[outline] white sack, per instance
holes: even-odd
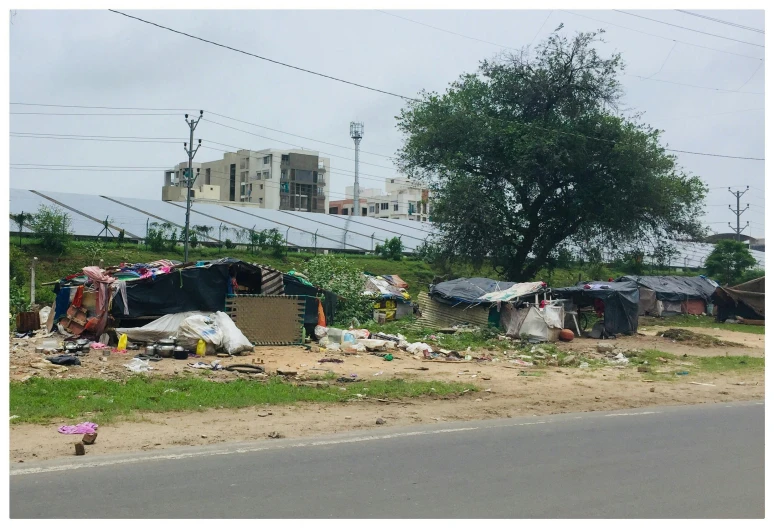
[[[177,343],[185,347],[195,347],[200,339],[209,345],[213,345],[216,350],[222,344],[223,336],[223,332],[214,315],[195,314],[188,317],[182,322],[174,335]]]
[[[231,318],[225,313],[220,311],[215,313],[213,317],[216,323],[219,327],[222,333],[222,340],[221,345],[229,355],[235,355],[253,350],[254,346],[237,327]]]
[[[141,327],[135,328],[119,328],[115,330],[119,337],[125,333],[130,341],[150,342],[154,342],[159,340],[172,338],[177,333],[178,329],[185,319],[193,315],[201,315],[212,316],[212,314],[198,311],[192,311],[173,314],[165,315]]]

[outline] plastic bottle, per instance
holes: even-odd
[[[119,340],[117,348],[119,350],[126,350],[127,346],[128,337],[127,334],[123,334],[119,339]]]
[[[205,342],[201,339],[199,339],[197,344],[196,351],[196,355],[202,357],[206,356],[206,346]]]
[[[354,344],[356,343],[356,338],[353,332],[344,332],[342,335],[342,341],[343,343]]]

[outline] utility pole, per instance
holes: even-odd
[[[361,216],[360,205],[359,173],[359,146],[363,136],[364,128],[364,124],[361,122],[350,122],[350,135],[355,144],[355,174],[353,198],[353,216]]]
[[[730,187],[728,189],[729,192],[736,197],[736,209],[734,210],[730,204],[729,208],[736,216],[736,227],[735,229],[731,223],[728,224],[731,229],[736,233],[737,237],[737,241],[741,241],[741,234],[743,230],[750,226],[748,221],[745,227],[740,227],[740,218],[743,213],[748,209],[750,204],[748,203],[744,210],[740,209],[740,199],[749,189],[748,185],[744,191],[732,191]]]
[[[191,189],[195,178],[192,169],[192,165],[193,159],[201,145],[201,139],[198,140],[198,145],[194,151],[193,146],[193,135],[196,128],[203,115],[203,110],[200,110],[200,117],[194,121],[194,118],[188,119],[188,114],[185,114],[185,119],[190,131],[190,139],[189,143],[184,143],[184,148],[188,156],[188,168],[186,174],[186,212],[185,225],[184,248],[184,261],[188,262],[189,233],[190,227]]]

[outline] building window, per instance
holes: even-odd
[[[263,164],[266,165],[270,163],[270,156],[265,156],[263,159]]]
[[[264,189],[264,185],[262,184],[260,184],[260,190],[263,190]]]
[[[210,185],[211,183],[211,168],[206,168],[205,171],[205,185]]]
[[[389,208],[389,203],[381,203],[380,206],[380,210],[383,211],[388,210]]]
[[[339,214],[338,212],[338,208],[337,206],[335,207],[330,207],[329,210],[329,214]]]
[[[263,202],[263,198],[262,197],[258,197],[260,198],[258,199],[260,204],[264,203]]]
[[[263,174],[263,179],[266,180],[271,179],[271,172],[269,171],[264,171]]]
[[[397,203],[394,204],[394,209],[392,210],[397,211],[399,210],[399,204]]]
[[[342,214],[344,215],[348,215],[349,213],[349,212],[348,208],[344,208]]]
[[[375,211],[375,207],[374,205],[370,205],[369,208],[369,213],[374,213]]]
[[[286,169],[282,169],[281,172],[281,181],[287,181],[287,171]]]
[[[236,164],[230,164],[229,187],[229,201],[235,201],[236,181]]]
[[[281,157],[281,161],[284,162],[289,162],[289,155],[282,155]]]

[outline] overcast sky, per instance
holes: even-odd
[[[661,129],[671,149],[756,158],[764,158],[764,48],[727,39],[764,45],[762,34],[675,11],[629,11],[640,15],[723,37],[707,35],[612,11],[574,11],[594,20],[563,11],[458,11],[389,11],[413,22],[375,11],[130,11],[133,15],[236,48],[304,68],[403,95],[414,96],[421,89],[441,91],[462,73],[475,71],[480,60],[494,56],[505,46],[517,48],[541,41],[561,24],[566,35],[605,27],[607,44],[599,47],[602,52],[620,51],[627,65],[623,107],[645,112],[645,121]],[[349,121],[365,121],[363,151],[390,156],[402,145],[394,120],[404,103],[398,98],[332,81],[207,44],[106,11],[19,11],[10,28],[10,98],[13,103],[205,110],[204,117],[263,137],[202,121],[195,135],[213,147],[225,149],[207,141],[251,149],[303,147],[328,153],[332,169],[331,200],[342,199],[345,186],[352,184],[354,166]],[[161,199],[162,168],[187,160],[181,143],[189,137],[181,111],[156,113],[173,115],[10,115],[11,133],[168,138],[142,142],[23,138],[10,138],[11,188],[18,188]],[[742,218],[752,224],[745,234],[764,236],[764,162],[679,154],[679,163],[710,185],[706,222],[714,231],[728,232],[727,222],[736,220],[727,207],[733,200],[726,187],[751,188],[741,202],[751,206]],[[385,156],[361,154],[361,187],[383,187],[383,178],[397,174]],[[764,29],[763,11],[692,11],[742,25]],[[149,167],[135,172],[24,170],[20,164],[131,167]],[[11,105],[10,112],[83,113],[139,112]],[[201,148],[195,161],[210,161],[222,157],[222,151]],[[210,115],[211,111],[276,130],[274,131]],[[471,39],[419,25],[424,23]],[[341,146],[322,145],[314,139]]]

